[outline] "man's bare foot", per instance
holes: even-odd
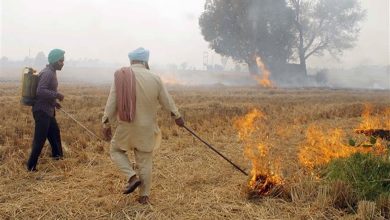
[[[150,204],[150,201],[148,196],[141,196],[138,198],[138,202],[141,204],[145,205],[146,204]]]

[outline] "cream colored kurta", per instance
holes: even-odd
[[[173,113],[175,119],[179,118],[180,114],[172,98],[167,91],[159,76],[155,75],[141,64],[136,64],[131,66],[136,78],[136,108],[134,120],[130,123],[119,120],[117,113],[116,96],[115,83],[112,84],[110,92],[103,115],[102,121],[103,123],[107,119],[111,122],[118,121],[118,126],[112,141],[112,144],[118,145],[125,150],[136,149],[143,152],[152,152],[155,146],[160,144],[158,138],[161,133],[157,123],[157,112],[159,104],[167,111]]]

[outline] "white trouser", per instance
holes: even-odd
[[[140,190],[140,196],[149,196],[151,187],[152,177],[152,164],[153,152],[143,152],[137,149],[128,149],[127,150],[128,146],[122,146],[127,144],[121,140],[127,140],[129,133],[124,129],[118,127],[115,132],[114,136],[111,142],[110,155],[112,160],[125,175],[129,178],[137,173],[141,181]],[[136,170],[134,170],[128,157],[127,151],[133,150],[135,156]],[[157,141],[156,145],[161,143],[161,133],[157,136]]]

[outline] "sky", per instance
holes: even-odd
[[[99,59],[108,63],[128,64],[127,53],[141,46],[151,50],[150,63],[157,65],[179,64],[186,62],[191,67],[202,68],[204,52],[208,53],[209,63],[220,64],[220,58],[210,50],[200,31],[198,19],[203,10],[205,0],[68,0],[64,1],[54,0],[0,0],[1,14],[0,26],[1,32],[0,57],[6,56],[10,59],[19,60],[27,56],[34,57],[40,51],[47,53],[53,48],[60,48],[66,50],[66,59],[81,59],[86,58]],[[343,57],[338,60],[328,56],[308,60],[309,67],[351,67],[361,65],[390,65],[390,59],[389,0],[361,0],[363,8],[367,10],[367,16],[363,23],[360,37],[355,48],[345,52]]]

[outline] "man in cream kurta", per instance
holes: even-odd
[[[152,172],[152,163],[153,149],[159,146],[161,142],[161,133],[157,123],[157,111],[160,104],[174,118],[176,123],[180,126],[184,126],[184,122],[172,98],[169,94],[160,77],[152,73],[148,68],[149,51],[140,48],[128,54],[132,64],[131,67],[136,80],[136,107],[134,119],[130,122],[121,121],[117,115],[117,104],[115,82],[112,84],[102,120],[106,134],[110,126],[109,123],[117,121],[118,125],[111,141],[110,155],[112,160],[129,179],[129,183],[127,190],[123,193],[130,193],[140,186],[140,203],[146,203],[150,201],[148,197],[150,193]],[[137,174],[133,169],[126,152],[130,150],[134,150]]]

